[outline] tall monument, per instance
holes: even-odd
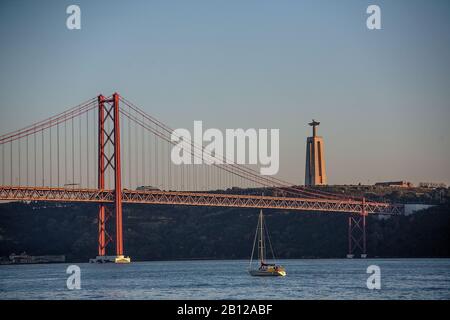
[[[327,179],[325,166],[323,137],[317,136],[317,126],[321,123],[314,120],[308,124],[313,127],[313,136],[307,138],[306,153],[305,180],[305,185],[313,186],[316,185],[327,185]]]

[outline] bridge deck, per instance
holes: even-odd
[[[122,195],[123,203],[174,205],[205,206],[246,208],[276,209],[308,211],[317,211],[351,213],[361,214],[363,207],[363,203],[358,201],[350,200],[322,199],[243,195],[169,191],[136,191],[124,189]],[[109,203],[114,202],[114,190],[108,190],[64,188],[26,187],[0,186],[0,200],[74,202]],[[404,213],[404,205],[375,202],[365,202],[364,211],[368,214],[376,214],[395,215]]]

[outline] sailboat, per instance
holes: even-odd
[[[259,216],[251,257],[248,273],[252,276],[286,276],[285,268],[275,263],[267,263],[266,258],[266,245],[265,241],[267,236],[269,243],[269,247],[272,253],[273,261],[275,258],[269,235],[267,231],[267,227],[265,226],[264,217],[261,209]],[[253,258],[256,245],[256,242],[258,242],[258,263],[257,268],[253,268]]]

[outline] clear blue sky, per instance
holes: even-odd
[[[117,91],[172,127],[192,127],[193,120],[203,120],[206,127],[225,128],[280,128],[281,158],[280,176],[294,182],[304,183],[305,139],[311,133],[307,123],[313,118],[322,122],[318,132],[325,138],[325,153],[330,184],[335,184],[397,180],[450,182],[450,1],[357,0],[335,1],[136,1],[4,1],[0,1],[0,132],[5,133],[64,110],[100,93],[107,94]],[[66,7],[71,4],[79,4],[82,12],[82,30],[72,32],[66,28]],[[366,28],[366,9],[369,4],[378,4],[382,11],[382,30],[370,31]]]

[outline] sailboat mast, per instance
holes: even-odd
[[[263,213],[261,209],[260,214],[260,261],[263,263],[265,259],[264,248],[264,230]]]

